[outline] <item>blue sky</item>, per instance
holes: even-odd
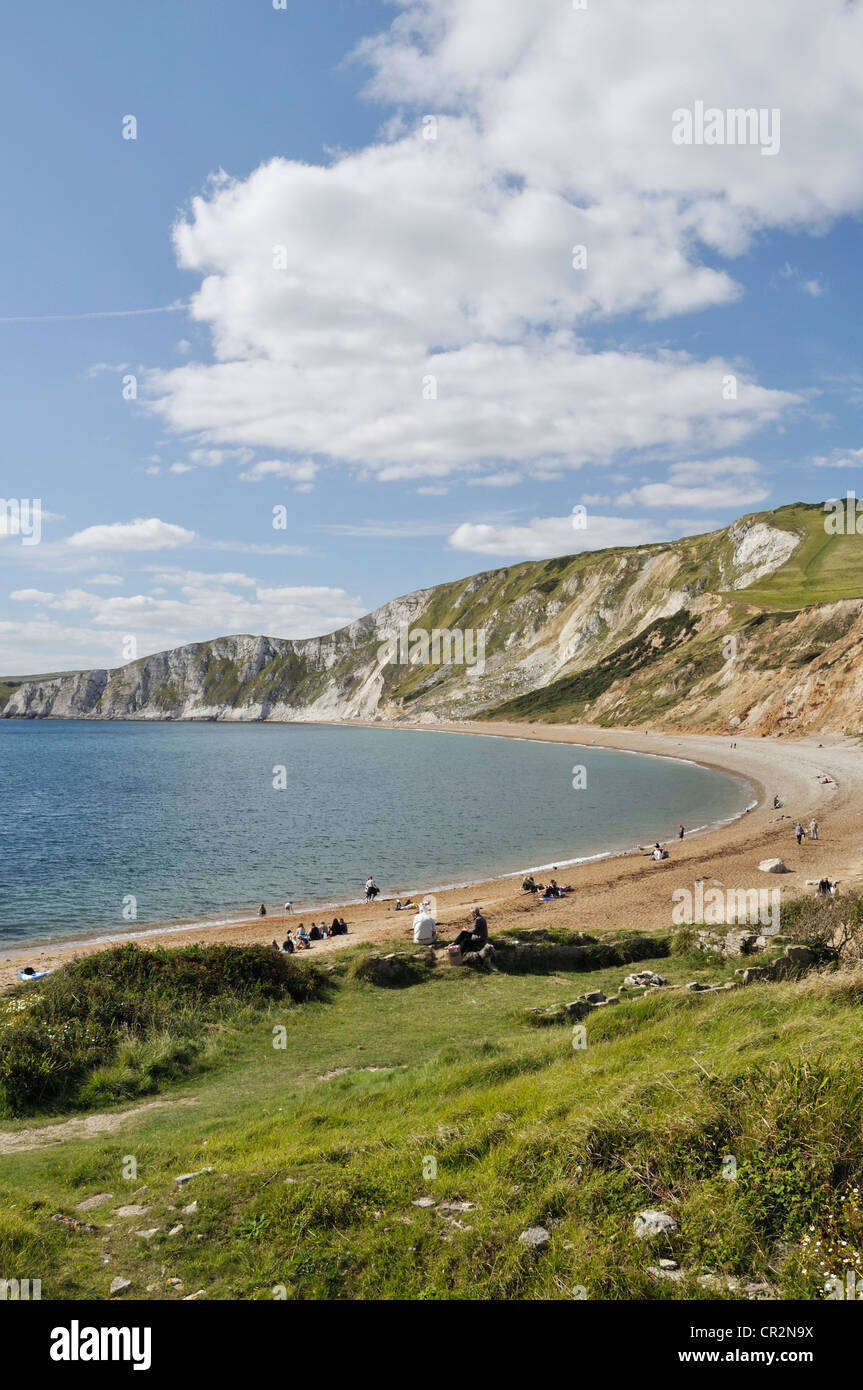
[[[863,378],[859,355],[863,102],[852,59],[862,34],[859,4],[732,0],[693,19],[684,0],[647,15],[635,0],[590,0],[585,14],[558,0],[417,0],[402,4],[252,0],[149,0],[145,7],[91,0],[84,12],[51,0],[5,18],[0,71],[3,128],[0,283],[4,500],[42,499],[41,541],[26,546],[10,524],[0,539],[0,675],[121,663],[132,636],[137,655],[234,630],[300,637],[331,630],[400,593],[517,560],[707,530],[750,510],[843,494],[858,478]],[[677,148],[669,137],[673,110],[698,102],[780,111],[782,146],[771,156],[752,143]],[[574,505],[587,506],[585,530],[572,529]],[[137,139],[121,138],[125,116],[136,117]],[[738,381],[733,400],[721,394],[729,373]],[[586,247],[587,266],[573,266],[574,246]],[[273,508],[285,507],[285,528],[273,528]]]

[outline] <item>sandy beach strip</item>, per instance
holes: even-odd
[[[698,877],[730,889],[780,888],[784,897],[806,893],[806,880],[828,876],[847,888],[863,886],[863,747],[837,734],[798,738],[737,738],[730,736],[686,735],[567,725],[536,725],[471,722],[414,724],[348,721],[357,727],[392,728],[529,739],[618,749],[684,759],[747,779],[758,806],[734,821],[675,840],[673,807],[658,807],[655,839],[669,843],[670,859],[657,863],[637,851],[561,868],[556,877],[576,890],[566,898],[545,905],[521,890],[521,876],[497,878],[436,893],[437,915],[445,938],[462,927],[473,904],[482,905],[492,932],[510,927],[565,926],[600,934],[604,930],[669,928],[675,888],[690,888]],[[309,956],[318,957],[364,940],[394,945],[411,940],[412,912],[396,913],[390,901],[312,908],[291,917],[278,912],[219,925],[201,924],[174,931],[154,922],[89,941],[37,942],[0,951],[0,989],[16,982],[16,972],[27,965],[49,969],[122,940],[140,940],[144,945],[177,946],[193,943],[260,943],[283,938],[285,929],[338,915],[346,917],[351,934],[315,944]],[[799,819],[807,830],[812,816],[819,820],[820,840],[797,846],[792,829]],[[791,872],[777,877],[759,872],[758,862],[780,856]],[[400,887],[420,897],[435,886],[404,880]],[[772,807],[774,793],[784,802],[781,811]]]

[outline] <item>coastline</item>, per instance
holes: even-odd
[[[670,925],[671,892],[701,876],[731,887],[779,886],[788,897],[805,891],[804,880],[826,873],[844,883],[863,882],[863,849],[856,844],[855,820],[863,810],[863,748],[837,734],[797,739],[737,738],[725,735],[686,735],[569,725],[490,724],[477,721],[406,724],[389,720],[319,721],[333,725],[468,734],[601,748],[688,761],[747,782],[756,803],[732,818],[695,829],[682,841],[674,840],[670,860],[654,863],[637,847],[555,863],[576,891],[547,907],[522,892],[518,880],[525,871],[548,872],[551,861],[468,883],[414,886],[411,892],[435,894],[442,931],[460,926],[472,904],[482,902],[492,927],[540,925],[542,919],[584,930]],[[272,915],[177,923],[145,924],[84,939],[41,940],[0,949],[0,988],[9,987],[24,964],[54,969],[63,962],[132,939],[176,946],[197,943],[267,941],[280,936],[293,919],[277,912]],[[412,914],[398,914],[385,902],[345,901],[313,905],[294,915],[294,924],[335,911],[347,916],[351,934],[316,944],[319,955],[362,941],[391,942],[409,939]],[[798,850],[791,831],[796,818],[807,824],[814,814],[822,825],[822,838]],[[758,873],[759,859],[782,856],[791,872],[778,878]],[[782,811],[772,809],[773,791],[782,794]]]

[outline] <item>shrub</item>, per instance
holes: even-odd
[[[318,965],[297,963],[265,946],[191,946],[178,949],[143,949],[130,942],[68,964],[43,981],[20,987],[0,1009],[0,1109],[15,1116],[61,1102],[84,1105],[153,1091],[161,1082],[189,1074],[202,1052],[196,1038],[207,1022],[243,1008],[263,1008],[286,997],[297,1004],[324,997],[329,981]]]
[[[386,988],[402,988],[421,983],[428,979],[433,966],[427,954],[416,957],[404,954],[392,954],[383,956],[376,953],[360,956],[350,964],[349,977]]]

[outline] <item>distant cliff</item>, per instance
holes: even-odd
[[[27,679],[11,690],[2,712],[5,718],[159,719],[312,721],[375,717],[421,721],[477,717],[559,720],[699,730],[796,731],[811,729],[863,731],[863,537],[825,537],[822,508],[798,505],[744,518],[723,530],[679,541],[516,564],[406,595],[326,637],[299,640],[247,635],[225,636],[143,658],[117,669]]]

